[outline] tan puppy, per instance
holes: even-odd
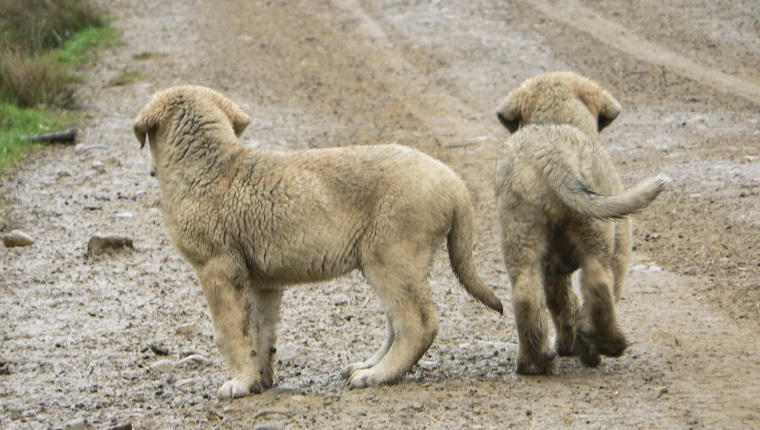
[[[503,305],[488,286],[478,277],[473,259],[471,205],[466,187],[454,172],[440,162],[417,151],[399,145],[363,146],[281,153],[245,146],[237,139],[251,120],[240,108],[215,90],[193,86],[179,86],[157,93],[139,113],[132,128],[141,144],[149,140],[153,175],[157,177],[164,195],[164,211],[169,232],[177,248],[198,273],[213,319],[217,343],[234,376],[219,388],[219,398],[239,397],[271,388],[274,380],[273,359],[282,292],[286,285],[326,280],[359,268],[377,293],[386,309],[387,335],[381,349],[368,360],[349,365],[343,373],[352,388],[398,382],[428,349],[438,331],[437,315],[432,304],[427,278],[434,251],[447,238],[451,265],[459,281],[472,296],[500,313]]]
[[[621,110],[619,103],[606,91],[590,80],[569,72],[558,72],[540,75],[528,80],[508,95],[497,111],[498,118],[513,134],[502,147],[495,177],[497,208],[501,228],[503,254],[512,284],[513,304],[519,339],[517,372],[524,374],[552,373],[554,355],[577,355],[585,364],[594,366],[600,364],[600,355],[620,356],[628,345],[616,318],[616,303],[621,296],[631,250],[631,220],[627,216],[647,207],[663,189],[669,178],[663,174],[644,180],[630,189],[624,190],[608,155],[600,143],[598,133],[616,118]],[[581,268],[582,307],[572,288],[571,274]],[[556,335],[556,346],[549,345],[547,307],[553,319]]]

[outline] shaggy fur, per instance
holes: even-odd
[[[648,206],[663,190],[669,178],[663,174],[646,179],[628,190],[624,189],[608,155],[600,143],[599,132],[616,118],[621,110],[619,103],[606,91],[590,80],[569,72],[558,72],[540,75],[528,80],[508,95],[497,111],[498,118],[513,134],[502,147],[495,177],[495,187],[502,238],[502,250],[512,285],[512,299],[519,339],[517,372],[524,374],[552,373],[555,355],[577,355],[585,364],[593,366],[600,364],[600,355],[620,356],[628,346],[616,316],[616,303],[620,298],[631,252],[631,221],[628,216]],[[582,307],[572,288],[571,273],[581,268]],[[553,319],[557,344],[550,346],[547,307]]]
[[[177,248],[198,273],[213,319],[217,343],[234,376],[219,388],[219,398],[239,397],[271,388],[274,380],[273,360],[283,287],[294,284],[327,280],[359,268],[379,296],[387,313],[387,336],[380,350],[368,360],[349,365],[343,373],[352,388],[398,382],[428,349],[439,328],[427,280],[433,253],[446,237],[451,265],[459,281],[472,296],[501,314],[503,304],[477,275],[472,253],[472,216],[468,190],[453,171],[440,162],[417,151],[398,145],[362,146],[282,153],[242,145],[237,139],[251,120],[240,108],[215,90],[193,86],[179,86],[157,93],[139,113],[132,128],[141,144],[149,141],[153,175],[157,177],[164,195],[164,212],[169,231]]]

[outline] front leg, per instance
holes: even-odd
[[[252,340],[249,315],[249,297],[248,286],[242,281],[245,275],[234,263],[233,259],[220,257],[211,260],[197,270],[211,314],[214,327],[215,340],[234,377],[222,385],[218,392],[219,399],[242,397],[247,395],[260,386],[261,376],[251,350]]]
[[[260,376],[259,385],[253,388],[253,392],[261,392],[272,387],[274,383],[274,370],[273,363],[276,350],[277,326],[280,319],[280,312],[283,290],[279,288],[271,289],[259,289],[254,285],[250,290],[248,309],[249,320],[253,335],[253,348],[251,352]]]

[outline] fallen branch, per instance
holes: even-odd
[[[75,143],[76,138],[78,131],[76,128],[73,128],[68,130],[58,132],[46,133],[42,134],[30,135],[26,136],[26,140],[35,142],[54,143]]]

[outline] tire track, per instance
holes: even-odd
[[[473,138],[483,133],[481,121],[466,121],[473,118],[481,119],[483,115],[446,90],[428,81],[420,82],[420,73],[408,73],[416,68],[400,54],[389,47],[394,46],[387,34],[378,23],[366,11],[357,0],[333,0],[333,4],[358,22],[357,31],[372,44],[372,55],[367,55],[367,59],[372,62],[375,70],[391,69],[394,79],[388,81],[396,99],[403,102],[407,109],[431,130],[448,137]],[[456,147],[457,143],[449,143]]]
[[[575,0],[560,1],[542,0],[530,0],[526,2],[551,19],[569,26],[578,31],[586,33],[603,43],[633,56],[642,61],[667,68],[689,78],[707,85],[719,91],[740,97],[754,103],[760,103],[760,84],[742,79],[705,66],[684,55],[674,52],[634,34],[623,26],[607,19]]]

